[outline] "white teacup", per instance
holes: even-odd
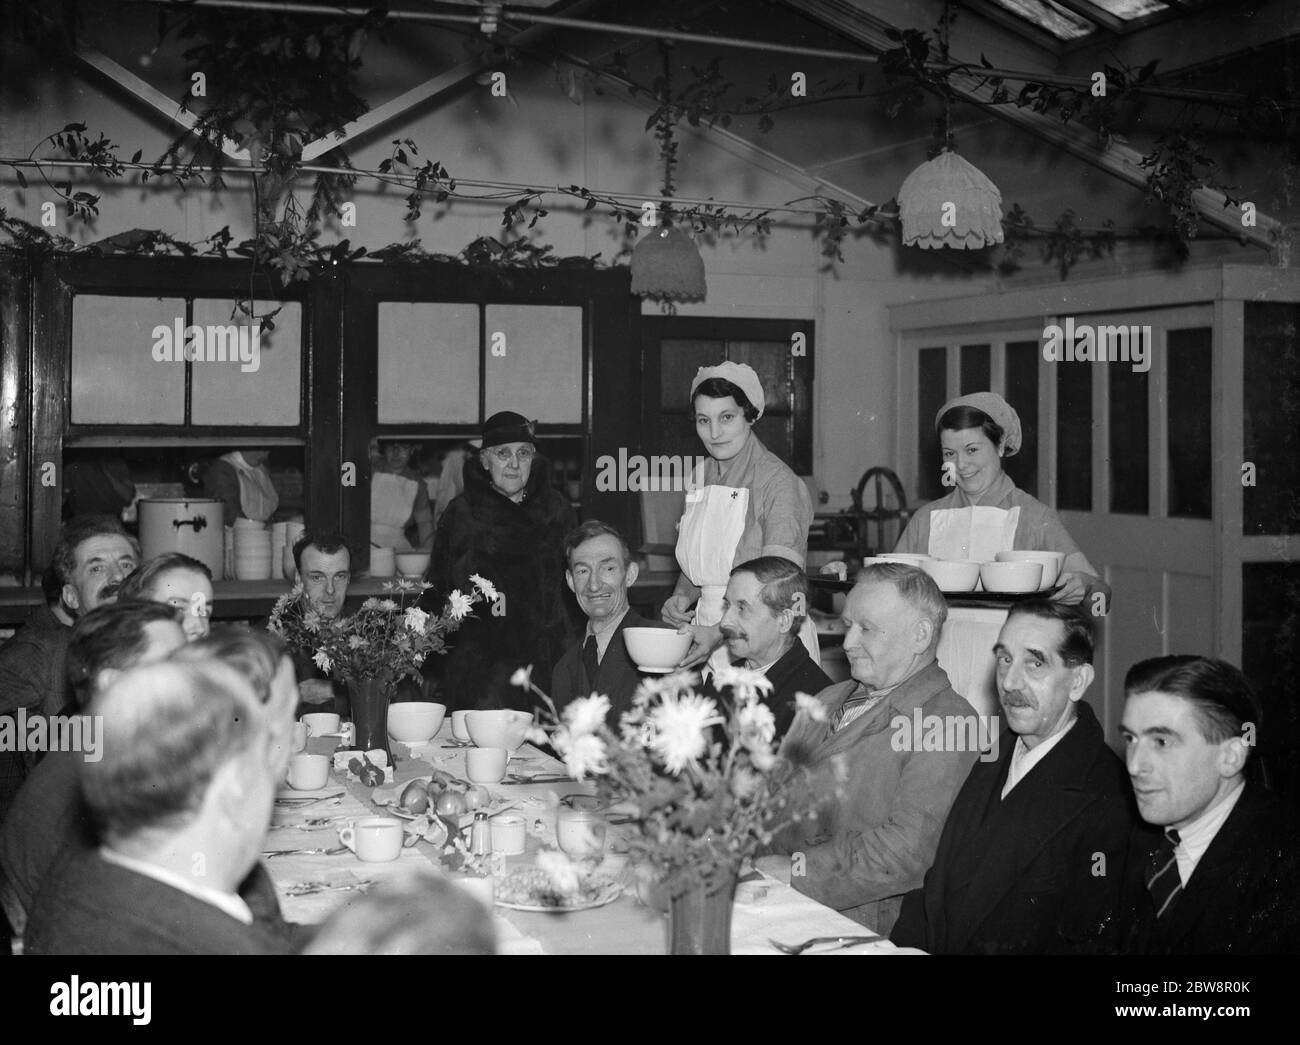
[[[603,852],[606,834],[606,822],[596,814],[586,809],[561,808],[557,816],[557,843],[560,849],[571,856],[578,858],[599,857]]]
[[[466,720],[469,710],[454,710],[451,715],[452,732],[455,739],[464,743],[470,743],[471,739],[469,735]]]
[[[290,752],[295,753],[304,751],[306,747],[308,738],[308,728],[306,724],[301,721],[297,721],[293,725],[290,738]]]
[[[498,783],[504,778],[510,752],[503,748],[471,748],[466,750],[466,775],[471,782],[483,784]]]
[[[362,862],[387,862],[397,859],[401,852],[404,842],[403,822],[393,817],[361,817],[338,831],[339,842],[354,852]]]
[[[326,755],[304,753],[295,755],[290,760],[288,770],[288,782],[291,788],[298,790],[317,790],[326,787],[330,766],[330,760]]]
[[[508,856],[520,855],[525,851],[526,823],[523,816],[507,812],[490,819],[491,840],[492,850]]]
[[[310,713],[302,716],[301,721],[307,728],[309,736],[316,737],[340,732],[341,719],[339,715],[334,713]]]

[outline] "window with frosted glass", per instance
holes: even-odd
[[[74,424],[184,424],[186,364],[176,353],[184,346],[174,345],[178,325],[183,340],[186,323],[186,301],[180,298],[75,295],[72,307],[70,422]]]
[[[575,306],[490,305],[485,309],[485,417],[502,410],[512,410],[545,424],[582,423],[585,392],[583,381],[583,310]]]
[[[254,316],[276,311],[271,331],[255,327],[243,313],[232,319],[231,299],[197,299],[192,303],[193,322],[210,342],[220,338],[208,360],[191,366],[191,422],[196,425],[295,426],[300,420],[303,324],[300,302],[258,301],[253,303]],[[223,342],[226,348],[224,362],[220,358]]]
[[[478,423],[481,352],[478,305],[438,302],[379,302],[378,307],[378,420],[380,424],[403,423]]]

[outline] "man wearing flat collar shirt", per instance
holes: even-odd
[[[1144,825],[1132,833],[1124,877],[1125,903],[1119,923],[1118,949],[1130,953],[1186,954],[1295,953],[1300,950],[1300,853],[1293,814],[1265,786],[1255,747],[1261,717],[1258,702],[1240,670],[1224,661],[1195,656],[1167,656],[1144,661],[1131,668],[1125,680],[1126,699],[1121,729],[1126,749],[1126,763]]]
[[[935,655],[948,608],[935,582],[923,572],[897,562],[864,567],[846,601],[844,620],[849,625],[844,644],[853,677],[802,703],[780,749],[783,757],[808,770],[807,790],[793,799],[812,808],[804,818],[773,837],[771,851],[789,855],[790,884],[799,891],[884,935],[890,933],[905,893],[920,887],[933,860],[946,815],[979,751],[929,748],[922,743],[897,744],[897,720],[967,718],[976,714],[970,704],[954,691]]]
[[[935,953],[1025,954],[1103,952],[1118,902],[1120,871],[1133,818],[1131,797],[1123,765],[1105,743],[1103,731],[1084,696],[1093,681],[1094,636],[1089,620],[1069,605],[1044,599],[1015,604],[1001,628],[995,648],[997,689],[1007,727],[987,754],[972,769],[948,814],[934,862],[921,889],[908,893],[890,939]]]
[[[798,564],[778,556],[765,556],[740,564],[732,570],[723,601],[723,614],[720,625],[724,641],[711,657],[705,672],[707,684],[712,688],[711,670],[735,664],[764,674],[773,688],[761,698],[774,714],[776,738],[784,736],[794,719],[796,693],[816,694],[831,685],[831,680],[820,668],[798,637],[806,616],[811,592],[806,575]]]

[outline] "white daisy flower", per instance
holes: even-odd
[[[492,582],[477,574],[471,574],[470,578],[472,583],[487,600],[495,600],[499,594]]]
[[[605,724],[607,714],[610,709],[610,702],[607,697],[594,694],[589,697],[573,699],[563,710],[563,718],[571,733],[576,736],[594,733]]]
[[[819,699],[804,692],[798,692],[795,697],[796,710],[805,714],[814,722],[824,722],[827,716],[825,706]]]
[[[709,738],[706,731],[713,726],[721,723],[714,700],[693,694],[689,694],[679,697],[664,696],[662,703],[650,712],[650,720],[654,730],[649,746],[663,759],[666,770],[677,775],[690,763],[700,759],[706,752]]]
[[[448,605],[450,614],[453,620],[461,620],[471,612],[472,604],[470,598],[457,589],[452,591],[448,597]]]

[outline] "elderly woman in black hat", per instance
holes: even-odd
[[[1095,594],[1102,594],[1101,606],[1109,607],[1111,590],[1072,538],[1054,510],[1018,488],[1003,469],[1003,458],[1018,452],[1022,437],[1019,415],[1003,397],[993,392],[977,392],[953,398],[941,408],[935,418],[942,448],[945,484],[953,487],[951,493],[920,508],[911,519],[894,552],[927,554],[937,558],[988,561],[1001,551],[1054,551],[1065,555],[1051,599],[1075,605]]]
[[[481,604],[451,639],[451,651],[443,662],[440,698],[451,709],[506,707],[530,708],[527,692],[509,683],[515,669],[532,664],[535,678],[549,681],[554,664],[578,632],[565,596],[563,569],[563,538],[578,521],[568,501],[550,486],[548,462],[537,450],[533,424],[516,412],[502,411],[487,419],[477,460],[469,457],[464,466],[464,492],[452,500],[438,520],[428,578],[442,597],[454,588],[470,592],[475,573],[490,581],[504,596],[496,603]]]

